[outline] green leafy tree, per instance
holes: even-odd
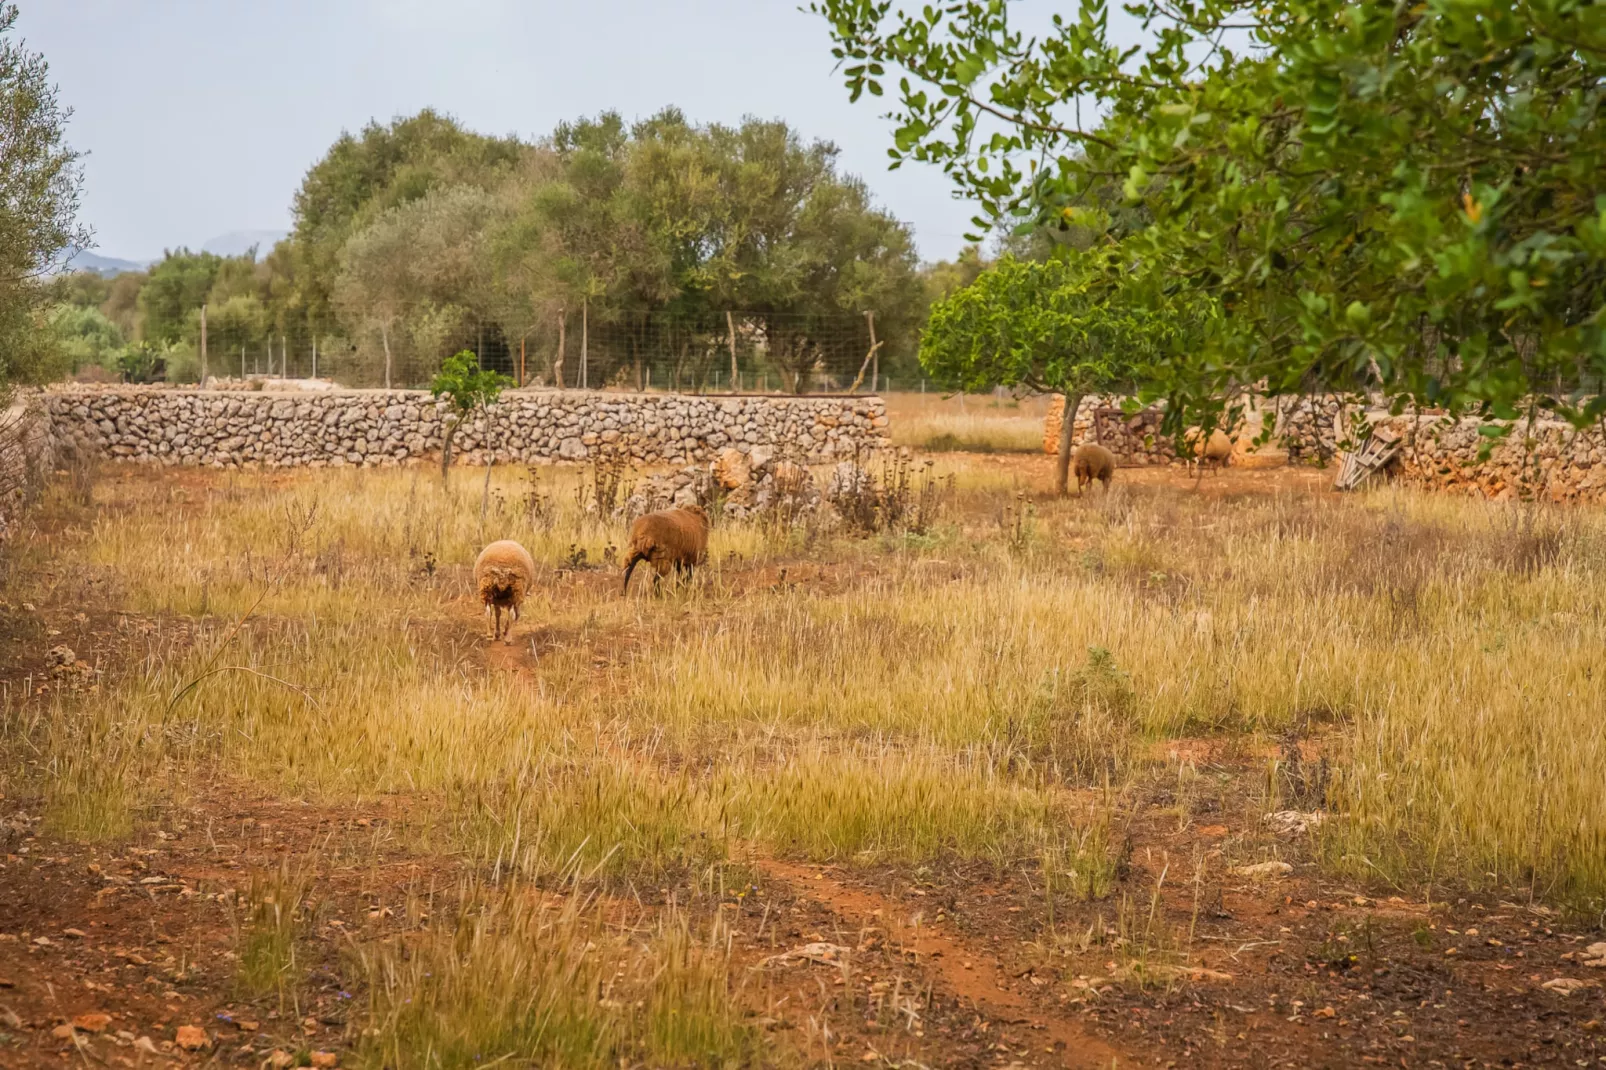
[[[830,324],[873,310],[877,332],[889,353],[913,344],[925,304],[910,228],[875,206],[863,181],[836,171],[837,147],[827,142],[804,143],[785,123],[750,120],[728,135],[731,177],[742,239],[735,258],[740,275],[735,289],[738,306],[761,315],[772,361],[790,392],[807,392],[814,364],[823,356]]]
[[[113,280],[92,271],[74,271],[69,273],[58,275],[48,282],[48,296],[53,305],[68,305],[81,308],[100,308],[110,298]]]
[[[61,355],[45,317],[51,298],[43,279],[89,243],[90,235],[76,220],[81,182],[80,156],[64,143],[64,130],[71,111],[61,106],[44,57],[25,49],[15,37],[18,9],[14,3],[0,3],[0,387],[19,381],[42,381],[60,368]]]
[[[933,306],[919,349],[922,365],[941,386],[974,393],[1000,386],[1063,394],[1065,405],[1056,472],[1056,491],[1067,492],[1073,419],[1086,395],[1131,393],[1135,383],[1154,374],[1153,367],[1172,355],[1186,336],[1182,325],[1191,321],[1174,310],[1155,310],[1141,292],[1128,304],[1119,299],[1129,291],[1107,286],[1099,273],[1087,271],[1088,263],[1056,259],[1045,262],[1021,261],[1006,257],[966,286]]]
[[[117,359],[126,345],[121,330],[97,307],[63,303],[53,307],[48,316],[49,323],[68,365],[67,370],[75,374],[87,367],[96,366],[110,370],[117,367]]]
[[[978,244],[969,244],[963,248],[954,261],[940,261],[921,267],[920,275],[929,303],[940,301],[950,296],[956,291],[973,283],[989,265]]]
[[[247,350],[257,352],[267,339],[268,325],[268,312],[255,294],[234,294],[221,302],[210,303],[208,309],[209,346],[213,353],[214,367],[224,369],[231,367],[230,354],[240,355]]]
[[[283,270],[295,283],[284,299],[294,313],[313,325],[335,322],[334,291],[342,267],[340,254],[350,237],[386,212],[444,188],[467,185],[490,191],[504,184],[530,149],[513,138],[493,138],[467,131],[453,119],[428,109],[386,125],[371,123],[358,134],[343,134],[305,177],[293,203],[294,229],[288,241]]]
[[[434,397],[447,399],[449,406],[443,438],[442,463],[443,483],[448,479],[452,445],[457,431],[477,414],[484,415],[489,422],[490,407],[499,397],[503,389],[513,385],[512,380],[497,372],[480,368],[474,353],[464,350],[446,359],[431,385],[431,393]],[[489,431],[488,427],[487,469],[490,465]]]
[[[1197,347],[1157,370],[1149,388],[1169,394],[1173,421],[1189,407],[1211,409],[1249,383],[1274,392],[1369,389],[1395,400],[1505,418],[1547,403],[1581,424],[1605,416],[1606,340],[1600,307],[1606,284],[1606,140],[1599,131],[1606,72],[1606,9],[1585,0],[1427,0],[1419,4],[1317,0],[1135,0],[1125,6],[1147,30],[1147,45],[1124,48],[1112,38],[1104,0],[1087,0],[1039,39],[1021,34],[1003,0],[967,0],[906,15],[884,0],[820,0],[812,6],[829,20],[851,97],[894,91],[892,156],[942,167],[979,207],[978,226],[1025,231],[1087,221],[1089,193],[1118,181],[1127,205],[1141,208],[1145,225],[1126,233],[1095,224],[1093,241],[1120,243],[1126,260],[1216,306]]]
[[[198,330],[199,309],[207,302],[223,264],[223,258],[209,253],[194,253],[184,248],[167,251],[161,261],[153,265],[138,295],[139,333],[142,340],[157,343],[175,343],[196,337]]]
[[[391,387],[395,344],[402,332],[419,344],[420,354],[432,363],[440,357],[439,347],[455,332],[449,329],[467,318],[493,319],[498,303],[488,244],[503,215],[499,199],[474,187],[457,186],[438,190],[387,211],[350,238],[340,255],[341,270],[334,289],[336,312],[354,334],[378,333],[383,353],[384,386]]]
[[[672,108],[630,127],[613,113],[558,128],[546,172],[521,190],[514,219],[497,244],[503,290],[540,317],[587,307],[594,322],[670,323],[723,336],[725,310],[744,310],[761,321],[769,356],[791,390],[804,390],[834,327],[874,309],[878,333],[890,347],[911,345],[925,306],[908,228],[874,206],[863,183],[835,171],[836,148],[824,142],[806,144],[784,123],[749,120],[737,127],[692,124]],[[670,345],[643,330],[635,341],[638,353]]]
[[[148,279],[148,274],[144,272],[126,272],[111,279],[107,295],[100,305],[101,310],[118,328],[125,338],[134,338],[137,333],[139,314],[139,295]]]

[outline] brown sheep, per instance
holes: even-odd
[[[1088,443],[1078,448],[1073,457],[1073,469],[1076,477],[1079,494],[1083,492],[1085,487],[1097,480],[1103,483],[1105,491],[1108,492],[1116,467],[1115,457],[1109,450],[1097,444]]]
[[[1213,429],[1208,437],[1204,436],[1201,428],[1193,427],[1185,431],[1185,438],[1196,460],[1205,465],[1217,467],[1224,467],[1231,463],[1235,449],[1234,439],[1221,429]]]
[[[631,525],[624,577],[623,590],[627,592],[632,572],[637,563],[647,561],[660,579],[672,570],[690,575],[695,566],[706,560],[709,523],[706,513],[699,505],[689,505],[646,514],[637,518]]]
[[[532,557],[518,542],[501,539],[486,546],[475,561],[474,574],[477,591],[493,624],[492,640],[505,637],[511,643],[511,628],[519,618],[521,604],[535,582],[535,565]],[[509,610],[505,633],[502,621],[502,609]]]

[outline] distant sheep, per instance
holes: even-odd
[[[1199,427],[1188,428],[1185,437],[1195,458],[1203,464],[1218,467],[1225,467],[1231,462],[1235,449],[1234,439],[1224,431],[1218,428],[1212,430],[1207,438]]]
[[[627,592],[633,570],[638,563],[644,561],[650,564],[660,579],[672,570],[690,575],[695,566],[706,560],[709,522],[703,509],[695,504],[644,514],[631,524],[624,576],[623,590]]]
[[[1115,456],[1107,449],[1097,444],[1088,443],[1078,448],[1073,456],[1073,469],[1076,479],[1079,493],[1083,492],[1084,488],[1096,480],[1102,482],[1107,493],[1116,468]]]
[[[477,592],[485,607],[485,614],[493,620],[492,641],[505,637],[511,644],[511,627],[520,617],[520,606],[534,584],[535,566],[532,556],[519,543],[509,540],[492,542],[482,550],[475,563],[474,573]],[[502,612],[505,608],[509,611],[505,634],[503,629]]]

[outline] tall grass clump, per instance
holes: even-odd
[[[275,873],[253,873],[242,902],[238,902],[240,916],[235,917],[237,966],[236,985],[248,1000],[275,995],[282,1010],[288,1005],[294,1009],[302,977],[298,968],[299,945],[312,926],[316,907],[311,898],[312,884],[311,871],[294,871],[287,862]]]
[[[699,941],[683,916],[668,914],[642,939],[609,926],[601,906],[577,893],[552,901],[523,885],[465,890],[457,922],[397,943],[365,947],[360,954],[370,987],[369,1025],[355,1065],[396,1070],[451,1070],[503,1063],[583,1070],[631,1065],[661,1067],[744,1067],[772,1063],[751,1026],[744,1024],[728,990],[728,964],[717,934]]]
[[[575,870],[608,884],[653,883],[695,875],[725,861],[728,851],[727,819],[716,786],[697,779],[686,771],[659,770],[650,762],[624,754],[595,752],[580,758],[550,756],[533,762],[509,782],[457,793],[452,804],[453,840],[466,846],[486,864],[545,884]]]
[[[1066,805],[1050,791],[1017,783],[990,765],[923,751],[888,750],[835,753],[812,747],[783,759],[776,767],[749,771],[747,788],[732,805],[745,832],[781,855],[816,860],[853,860],[919,863],[942,859],[996,861],[1037,854],[1046,846],[1060,843],[1074,820]]]

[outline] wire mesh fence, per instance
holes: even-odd
[[[521,385],[555,388],[690,392],[823,393],[873,390],[883,385],[884,340],[877,339],[874,314],[726,311],[689,316],[667,313],[580,308],[528,321],[458,316],[388,316],[382,309],[342,315],[340,326],[324,331],[299,327],[277,331],[215,320],[198,333],[193,345],[180,345],[163,354],[163,368],[150,368],[150,375],[173,381],[268,377],[327,379],[349,387],[426,388],[446,356],[465,350],[474,353],[482,367],[499,371]]]

